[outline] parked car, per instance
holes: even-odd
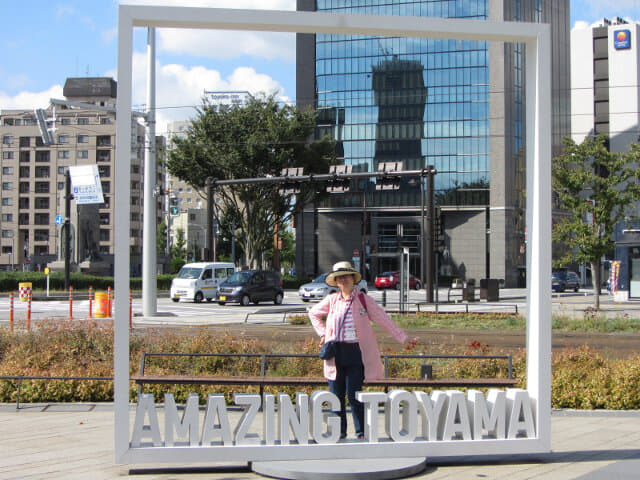
[[[384,272],[377,276],[374,283],[376,288],[386,289],[391,288],[400,289],[400,275],[399,271],[392,271],[388,272]],[[420,280],[411,274],[409,277],[409,288],[412,289],[418,290],[422,288]]]
[[[566,290],[573,290],[574,292],[578,292],[580,287],[580,281],[578,276],[575,272],[569,271],[553,271],[552,274],[552,290],[556,292],[563,292]]]
[[[234,263],[216,262],[209,263],[203,262],[197,263],[190,263],[183,265],[178,274],[172,281],[170,289],[170,296],[173,302],[177,302],[181,299],[192,300],[196,303],[200,303],[204,299],[210,302],[215,298],[218,286],[230,275],[235,271]]]
[[[277,272],[261,270],[245,270],[236,272],[219,285],[216,297],[216,300],[219,305],[223,305],[229,302],[237,302],[241,305],[246,306],[251,302],[257,304],[262,301],[273,301],[274,304],[278,305],[282,303],[284,294],[281,277]]]
[[[329,294],[340,290],[336,287],[332,287],[326,284],[325,281],[328,273],[324,273],[316,278],[311,283],[303,284],[299,289],[298,293],[303,302],[307,302],[311,300],[320,300]],[[367,282],[363,279],[355,286],[358,290],[364,293],[367,293]]]

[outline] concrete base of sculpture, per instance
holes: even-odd
[[[252,462],[251,467],[252,471],[264,476],[289,480],[347,480],[351,479],[374,480],[383,480],[409,477],[425,470],[426,466],[426,457],[416,458],[371,458],[349,459],[320,460],[286,461],[270,461]]]

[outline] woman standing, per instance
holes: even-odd
[[[356,392],[362,390],[363,382],[383,378],[383,369],[376,337],[370,322],[377,323],[399,342],[405,344],[408,340],[407,336],[375,301],[372,297],[359,293],[355,286],[361,279],[361,274],[355,270],[349,262],[337,262],[325,281],[330,286],[336,286],[341,290],[326,297],[309,311],[310,320],[315,330],[324,342],[336,341],[336,357],[324,360],[324,375],[328,380],[330,391],[340,399],[340,412],[337,412],[341,420],[341,439],[346,437],[347,427],[345,393],[351,406],[356,436],[360,439],[364,438],[364,405],[356,399]],[[326,315],[326,322],[321,318]]]

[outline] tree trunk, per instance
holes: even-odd
[[[601,290],[600,269],[601,264],[600,260],[591,262],[592,276],[593,287],[594,297],[594,309],[599,311],[600,303],[600,298],[599,300]]]

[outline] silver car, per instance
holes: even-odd
[[[313,282],[302,285],[299,289],[298,293],[303,302],[307,302],[311,300],[320,300],[329,294],[340,290],[336,287],[332,287],[326,284],[325,281],[328,273],[325,273],[313,280]],[[367,282],[363,279],[355,286],[358,290],[364,293],[367,293]]]

